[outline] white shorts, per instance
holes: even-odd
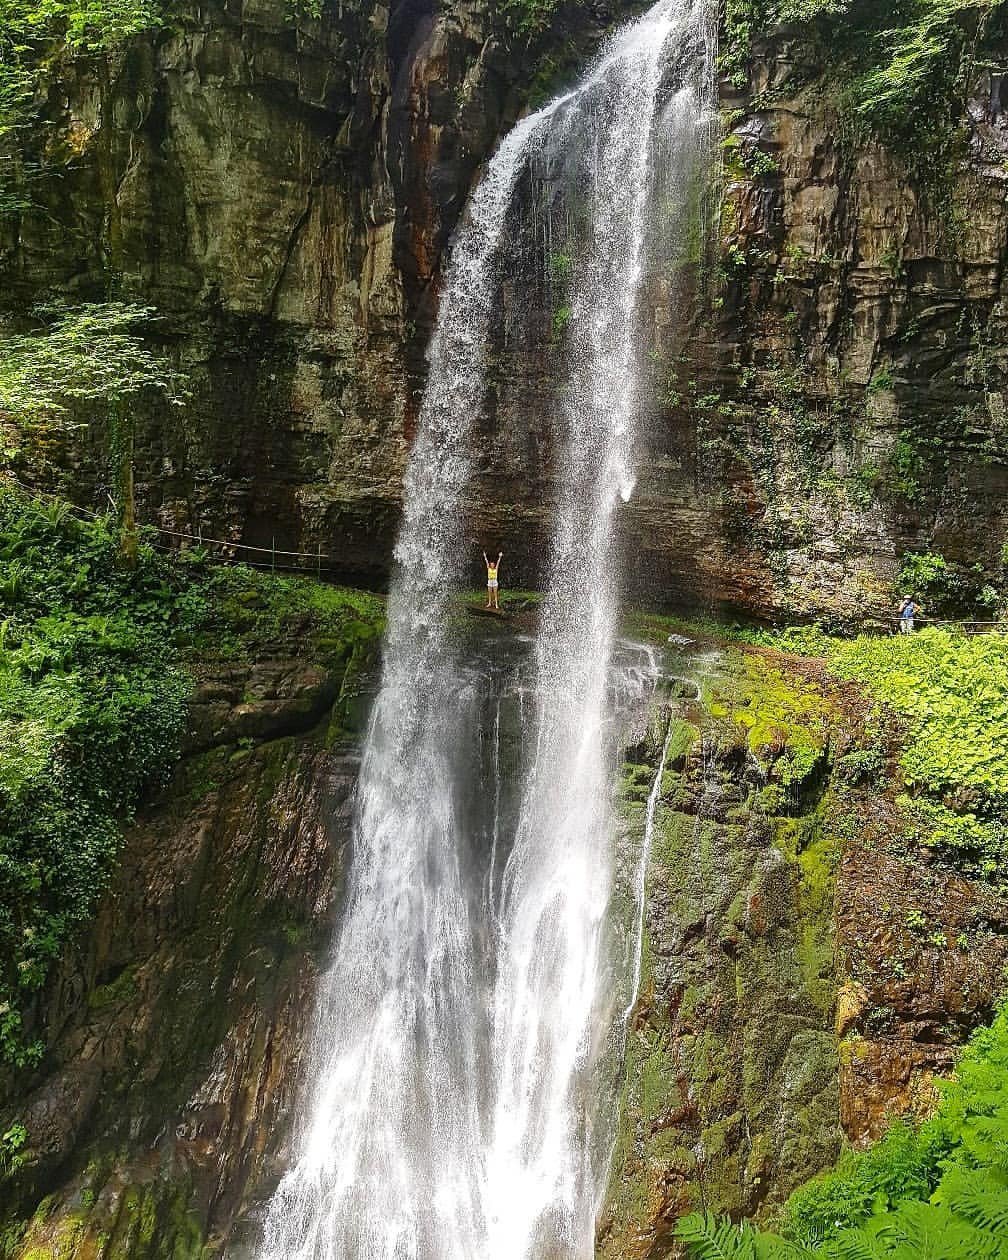
[[[489,590],[494,590],[498,589],[498,580],[489,580],[487,585]]]

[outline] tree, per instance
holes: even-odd
[[[188,396],[186,377],[163,356],[152,351],[136,330],[156,315],[152,307],[114,302],[40,308],[37,313],[44,326],[37,332],[0,337],[0,411],[23,427],[30,427],[45,418],[54,418],[71,429],[76,424],[67,414],[73,402],[105,404],[113,453],[118,460],[122,507],[122,553],[130,564],[136,560],[136,532],[133,466],[136,415],[130,405],[145,391],[158,392],[174,405],[183,405]]]

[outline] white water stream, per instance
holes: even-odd
[[[709,120],[712,96],[712,33],[706,0],[663,0],[611,38],[582,84],[523,121],[506,138],[477,188],[455,241],[430,354],[430,376],[408,470],[381,685],[362,765],[352,870],[331,966],[323,980],[293,1161],[269,1206],[263,1260],[588,1260],[610,1149],[612,1100],[598,1097],[599,1064],[620,1049],[635,954],[609,922],[614,879],[614,769],[628,716],[655,678],[654,663],[631,654],[614,668],[619,563],[615,523],[619,503],[632,492],[634,420],[640,400],[637,313],[649,232],[677,227],[648,221],[658,174],[689,175]],[[544,171],[565,167],[586,227],[572,247],[567,385],[559,425],[554,537],[540,631],[522,680],[487,705],[487,673],[463,662],[451,620],[463,551],[463,502],[471,471],[472,426],[483,401],[487,346],[515,187],[532,162]],[[517,776],[479,785],[478,748],[488,729],[500,763],[502,698],[518,713]]]

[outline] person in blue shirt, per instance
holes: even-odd
[[[916,618],[920,615],[921,609],[914,596],[904,596],[899,609],[899,633],[904,634],[910,634],[914,632]]]

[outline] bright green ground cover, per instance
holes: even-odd
[[[1008,636],[998,633],[970,637],[937,629],[926,629],[918,634],[887,639],[860,638],[851,642],[830,641],[827,646],[828,667],[838,677],[858,682],[907,724],[901,763],[908,794],[904,803],[922,842],[951,853],[960,863],[998,881],[1008,880]]]
[[[863,636],[851,641],[831,638],[812,628],[749,636],[784,650],[825,658],[828,670],[839,679],[858,683],[881,704],[882,720],[897,728],[902,746],[900,761],[906,792],[902,800],[909,825],[923,844],[934,847],[965,870],[1001,883],[1008,883],[1008,635],[996,632],[973,636],[930,627],[910,636]]]
[[[631,631],[661,641],[669,632],[767,646],[788,654],[823,659],[828,671],[839,680],[857,683],[879,704],[872,725],[892,729],[901,747],[900,763],[905,790],[901,800],[909,829],[921,843],[933,848],[968,873],[979,874],[996,883],[1008,885],[1008,635],[999,631],[971,636],[952,630],[927,628],[911,636],[862,636],[851,641],[834,638],[811,626],[780,631],[749,630],[708,621],[676,621],[639,614],[629,620]]]
[[[835,1171],[813,1180],[794,1193],[782,1213],[777,1235],[700,1214],[684,1218],[678,1229],[693,1260],[770,1260],[774,1258],[820,1257],[829,1260],[999,1260],[1008,1255],[1008,1011],[1003,1011],[992,1026],[976,1034],[962,1057],[954,1080],[940,1083],[940,1101],[935,1116],[915,1129],[899,1122],[868,1152],[846,1154]]]
[[[167,779],[178,758],[192,676],[209,657],[242,659],[291,635],[325,661],[347,661],[376,644],[384,611],[378,598],[298,579],[284,579],[242,568],[211,568],[199,559],[167,558],[142,545],[135,569],[123,565],[115,523],[78,520],[61,503],[45,504],[0,486],[0,1056],[21,1064],[39,1057],[42,1043],[23,1034],[23,1010],[75,927],[88,919],[114,865],[122,827],[145,792]]]

